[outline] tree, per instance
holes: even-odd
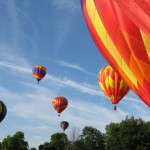
[[[69,142],[66,134],[64,133],[56,133],[52,135],[51,136],[51,142],[50,143],[46,142],[42,145],[39,146],[39,150],[69,150]]]
[[[20,132],[16,132],[16,134],[11,137],[12,136],[7,136],[7,138],[4,138],[2,142],[1,149],[2,150],[28,150],[28,142],[24,141],[24,133]]]
[[[64,133],[56,133],[52,135],[51,138],[50,146],[54,148],[56,149],[54,150],[67,150],[65,149],[69,150],[69,142],[66,134]]]
[[[39,146],[39,150],[52,150],[54,149],[50,148],[50,143],[46,142],[44,144]]]
[[[88,150],[86,146],[86,145],[83,140],[79,139],[81,140],[77,139],[79,140],[74,141],[72,148],[73,147],[72,149],[75,150]]]
[[[141,119],[134,119],[134,117],[128,118],[128,116],[127,115],[126,119],[119,123],[111,123],[111,124],[106,126],[105,143],[106,141],[106,150],[132,150],[149,150],[150,146],[150,122],[145,122]]]
[[[86,126],[82,131],[83,132],[82,135],[81,135],[79,140],[75,141],[74,145],[74,149],[77,150],[104,150],[104,139],[103,135],[100,131],[95,128]]]
[[[11,150],[11,149],[13,146],[12,139],[11,141],[12,138],[9,134],[7,137],[3,139],[1,146],[1,149],[4,150]]]

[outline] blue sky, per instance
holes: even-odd
[[[6,104],[8,112],[5,118],[0,125],[1,130],[0,137],[0,142],[8,135],[12,135],[19,131],[24,132],[25,138],[28,142],[30,147],[37,147],[46,141],[50,142],[50,136],[57,132],[62,132],[60,125],[60,121],[68,121],[70,125],[65,133],[69,136],[75,126],[77,128],[81,131],[86,126],[92,126],[104,133],[105,131],[105,126],[112,122],[119,122],[127,116],[134,116],[137,118],[141,118],[146,121],[150,121],[150,112],[148,106],[145,104],[131,90],[128,94],[118,105],[118,110],[114,111],[111,103],[101,90],[98,83],[98,75],[100,70],[108,64],[98,50],[95,45],[88,31],[82,12],[80,4],[80,0],[29,0],[0,0],[0,73],[0,99]],[[56,112],[53,108],[52,103],[53,98],[57,96],[63,96],[67,98],[69,103],[65,111],[58,117]],[[43,80],[38,84],[32,73],[32,68],[37,65],[44,65],[47,69],[47,74]]]

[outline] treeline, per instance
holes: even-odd
[[[146,122],[141,119],[136,119],[133,117],[129,118],[128,115],[125,120],[123,120],[119,123],[110,123],[110,124],[106,126],[106,133],[101,133],[101,131],[97,130],[97,129],[90,126],[86,126],[82,131],[82,132],[79,136],[79,132],[75,129],[74,128],[72,134],[71,132],[70,141],[68,138],[66,134],[64,133],[56,133],[52,135],[51,136],[50,142],[46,142],[41,145],[40,144],[38,150],[150,150],[150,121]],[[16,134],[12,136],[8,136],[5,138],[3,140],[0,144],[0,150],[36,150],[36,148],[33,148],[29,149],[28,147],[28,143],[24,138],[24,133],[20,132],[17,132]]]

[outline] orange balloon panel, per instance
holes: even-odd
[[[106,95],[111,101],[114,104],[120,103],[118,102],[127,94],[130,89],[127,84],[123,81],[122,77],[115,72],[112,68],[112,67],[108,65],[108,66],[105,67],[100,71],[98,81],[99,79],[99,84],[101,88]]]
[[[81,0],[82,8],[85,20],[87,24],[90,33],[93,39],[99,50],[108,62],[113,68],[114,70],[122,76],[124,80],[141,99],[150,107],[150,43],[149,30],[146,29],[148,23],[150,29],[150,21],[149,17],[147,18],[143,15],[133,17],[136,12],[136,7],[131,11],[135,5],[129,5],[125,7],[124,1],[132,2],[129,4],[133,4],[135,1],[131,0]],[[145,6],[148,8],[150,7],[150,2],[145,0],[141,0],[147,5],[141,5],[146,12]],[[144,20],[146,24],[140,24],[140,19]],[[140,0],[136,0],[139,5]],[[132,12],[131,16],[128,14]]]

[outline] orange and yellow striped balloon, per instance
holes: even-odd
[[[114,71],[110,65],[109,65],[107,66],[106,66],[100,71],[98,79],[99,80],[99,84],[101,88],[106,95],[111,101],[114,104],[120,103],[118,102],[128,93],[130,89],[127,84],[123,81],[122,77]]]
[[[150,10],[150,4],[149,0],[81,0],[83,14],[88,27],[90,33],[97,47],[101,53],[116,72],[120,74],[131,89],[150,107]]]
[[[66,110],[66,108],[68,105],[68,101],[65,97],[57,96],[59,97],[55,97],[52,102],[52,104],[55,110],[57,111],[59,117],[61,115],[59,115],[65,108]]]

